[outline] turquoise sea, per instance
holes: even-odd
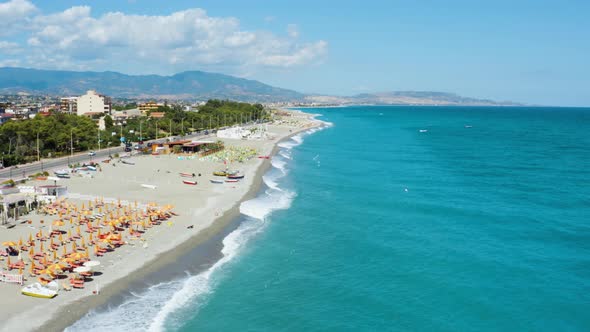
[[[222,259],[203,271],[153,285],[116,306],[88,315],[71,327],[70,331],[101,329],[119,330],[192,331],[590,331],[590,109],[574,108],[399,107],[349,107],[341,108],[307,109],[328,123],[323,130],[298,135],[283,143],[258,197],[241,205],[243,216],[237,227],[223,239]]]

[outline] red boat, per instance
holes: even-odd
[[[240,181],[237,179],[226,179],[225,182],[230,183],[235,183]]]
[[[270,159],[270,156],[258,156],[258,158],[263,159]]]
[[[179,173],[181,177],[194,177],[194,174],[186,173]]]
[[[183,180],[183,183],[189,185],[197,185],[197,181]]]

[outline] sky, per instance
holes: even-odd
[[[261,81],[265,83],[306,93],[345,95],[375,92],[408,90],[452,92],[465,96],[540,105],[590,106],[590,0],[481,0],[366,0],[362,1],[344,0],[96,0],[79,1],[61,0],[0,0],[0,66],[11,66],[48,69],[114,71],[130,74],[155,74],[168,75],[189,70],[217,72]]]

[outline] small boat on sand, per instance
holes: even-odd
[[[215,176],[227,176],[228,174],[228,172],[224,171],[214,171],[213,174]]]
[[[219,180],[217,180],[211,179],[210,182],[216,184],[223,184],[224,182],[225,181]]]
[[[44,298],[49,299],[54,298],[57,294],[58,285],[54,282],[50,282],[47,287],[43,286],[39,283],[35,283],[22,288],[21,293],[24,295],[40,298]]]
[[[59,178],[70,178],[70,174],[69,170],[57,170],[59,171],[54,171],[54,174]]]
[[[266,155],[267,156],[258,156],[258,158],[263,159],[270,159],[270,156]]]
[[[237,179],[229,179],[229,178],[225,180],[225,182],[230,183],[236,183],[240,181]]]
[[[189,173],[179,173],[181,177],[193,177],[196,175]]]
[[[244,177],[244,175],[239,173],[235,173],[237,174],[228,175],[227,178],[230,179],[243,179]]]
[[[120,161],[124,164],[131,165],[135,165],[135,163],[131,161],[123,160]]]
[[[147,184],[141,184],[142,187],[150,189],[156,189],[157,187],[158,186]]]
[[[197,185],[197,181],[183,180],[182,182],[185,184],[190,185]]]

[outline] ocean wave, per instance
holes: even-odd
[[[279,170],[283,173],[286,173],[286,161],[280,159],[275,156],[271,160],[271,165],[275,168]]]
[[[275,210],[288,209],[296,195],[294,192],[286,190],[269,188],[269,189],[265,191],[265,194],[251,200],[243,202],[240,206],[240,212],[242,214],[256,219],[263,220]]]

